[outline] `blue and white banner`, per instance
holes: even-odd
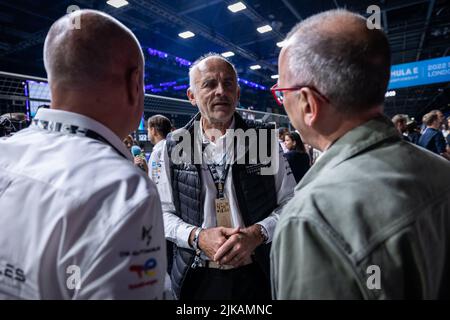
[[[391,75],[388,90],[436,83],[446,82],[450,82],[450,56],[439,58],[426,60],[410,63],[395,65],[391,66]]]

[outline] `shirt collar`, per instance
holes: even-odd
[[[44,109],[42,108],[37,111],[35,118],[36,119],[47,121],[59,122],[64,124],[68,124],[91,130],[102,136],[105,139],[129,160],[134,160],[131,154],[125,146],[120,138],[111,130],[104,125],[97,121],[93,119],[83,115],[77,113],[60,110],[52,109]]]
[[[198,140],[201,146],[202,153],[208,163],[210,161],[216,163],[223,163],[223,161],[229,162],[229,159],[233,159],[231,145],[234,140],[229,138],[232,133],[228,129],[235,129],[235,118],[233,115],[232,121],[229,126],[225,134],[218,138],[215,142],[211,142],[204,133],[203,128],[202,122],[200,119],[199,132],[199,138]],[[210,147],[206,149],[202,148],[210,144]]]
[[[389,119],[384,116],[379,116],[349,131],[332,144],[321,156],[319,161],[315,163],[305,175],[299,184],[297,185],[296,190],[299,190],[305,186],[310,182],[323,170],[330,168],[335,167],[344,161],[370,148],[374,145],[389,139],[401,140],[397,130]]]
[[[212,142],[206,137],[206,136],[204,133],[202,122],[200,119],[200,124],[199,128],[203,144],[208,144]],[[219,138],[215,143],[215,144],[219,144],[220,141],[224,139],[230,135],[229,131],[226,131],[226,133],[220,137]],[[233,115],[232,121],[230,125],[227,130],[230,129],[234,129],[235,127],[235,118]]]
[[[164,144],[166,140],[164,139],[161,140],[154,145],[153,148],[154,150],[158,148],[161,148]]]

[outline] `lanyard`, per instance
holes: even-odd
[[[224,197],[224,185],[230,168],[230,164],[226,163],[227,155],[225,151],[220,165],[214,163],[210,164],[206,163],[209,170],[215,185],[217,192],[217,199],[225,198]],[[207,146],[208,146],[209,142],[205,143],[202,143],[202,152],[204,153]],[[217,168],[221,168],[220,173],[221,171],[221,177],[218,172]]]
[[[84,128],[74,125],[64,123],[52,121],[42,120],[34,118],[32,124],[34,126],[40,129],[49,131],[54,132],[59,132],[63,134],[70,135],[75,135],[79,136],[86,137],[97,140],[110,146],[118,153],[122,156],[125,157],[118,149],[105,138],[103,136],[92,130]]]
[[[217,199],[224,198],[224,187],[225,181],[229,172],[230,164],[221,165],[220,167],[223,167],[222,174],[220,177],[219,174],[217,170],[217,165],[213,164],[207,164],[208,168],[210,172],[215,185],[217,190]]]

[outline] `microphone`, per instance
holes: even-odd
[[[144,162],[143,164],[142,162],[138,164],[138,167],[144,171],[147,172],[148,169],[146,169],[146,162],[144,154],[142,153],[142,149],[138,146],[132,146],[131,148],[131,152],[134,158],[138,157],[142,159]]]
[[[134,157],[139,156],[142,152],[141,148],[138,146],[132,146],[131,148],[131,152],[133,156]]]

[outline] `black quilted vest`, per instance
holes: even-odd
[[[243,219],[246,226],[250,226],[266,218],[277,206],[277,199],[274,176],[255,174],[253,170],[256,165],[238,164],[232,164],[231,172],[236,193],[238,205]],[[174,164],[171,158],[173,148],[182,141],[177,142],[169,135],[166,142],[170,161],[171,181],[174,203],[176,210],[176,214],[188,223],[197,226],[201,226],[203,222],[203,201],[201,195],[201,168],[199,164],[194,164],[193,156],[190,163]],[[175,296],[179,298],[183,282],[193,262],[195,255],[193,249],[180,248],[172,243],[173,257],[171,273],[172,287]],[[269,282],[270,276],[270,264],[269,260],[270,244],[263,244],[256,249],[254,259],[261,267]],[[260,129],[273,129],[270,125],[242,119],[239,114],[235,112],[235,128],[245,130],[253,127],[256,131]],[[200,121],[200,114],[197,114],[183,129],[190,131],[192,148],[194,140],[193,134],[194,130],[194,121]],[[267,143],[270,144],[270,138]]]

